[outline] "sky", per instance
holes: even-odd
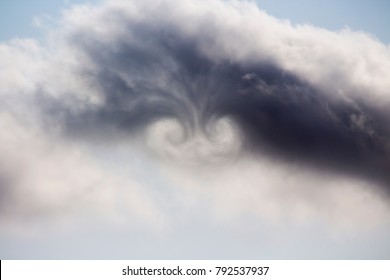
[[[55,21],[55,19],[59,17],[62,11],[74,4],[99,2],[94,0],[89,1],[69,0],[54,0],[50,1],[46,0],[36,0],[32,5],[31,1],[21,0],[9,1],[4,0],[0,1],[1,13],[0,26],[2,27],[0,31],[0,38],[2,41],[11,39],[15,37],[37,37],[42,36],[42,29],[38,26],[39,19],[42,21],[46,21],[46,24]]]
[[[1,2],[0,67],[0,259],[388,259],[390,226],[390,114],[390,46],[385,14],[387,2],[378,1],[296,1],[288,6],[281,1],[170,0],[109,1],[37,1],[33,7],[25,1]]]

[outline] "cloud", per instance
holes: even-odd
[[[45,43],[29,39],[16,39],[0,44],[0,100],[0,146],[2,157],[0,161],[0,219],[11,228],[22,226],[27,221],[45,220],[73,222],[80,213],[127,225],[132,223],[165,233],[202,208],[204,217],[222,224],[236,223],[244,216],[252,216],[261,223],[324,221],[331,228],[365,228],[362,224],[384,224],[389,214],[388,194],[390,186],[389,114],[390,48],[366,34],[345,30],[334,32],[307,25],[296,25],[269,16],[252,3],[236,1],[107,1],[97,6],[79,5],[65,12],[56,29],[49,31]]]

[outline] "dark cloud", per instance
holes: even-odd
[[[207,34],[200,38],[186,38],[169,26],[128,25],[123,21],[132,39],[118,38],[113,42],[100,42],[97,38],[80,41],[76,38],[88,38],[88,34],[69,37],[71,45],[90,59],[96,65],[93,71],[80,69],[81,74],[87,77],[100,88],[103,102],[99,105],[85,105],[77,109],[66,107],[65,102],[42,95],[45,114],[62,124],[65,134],[79,137],[109,139],[123,133],[141,132],[154,121],[166,118],[177,118],[188,133],[199,127],[207,137],[207,124],[228,115],[239,127],[242,134],[243,152],[265,154],[285,160],[302,162],[310,166],[361,175],[388,185],[390,156],[387,148],[389,137],[385,115],[359,100],[343,98],[310,85],[304,80],[270,62],[235,62],[213,58],[205,55],[198,44],[211,35]]]

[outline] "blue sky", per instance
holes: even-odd
[[[337,30],[347,26],[354,30],[362,30],[372,34],[386,44],[390,44],[390,30],[387,28],[390,24],[390,20],[388,14],[390,10],[390,1],[384,0],[376,0],[372,1],[364,0],[330,0],[326,1],[312,0],[296,0],[292,1],[280,0],[256,0],[260,7],[265,10],[270,14],[280,18],[289,19],[294,23],[309,23],[313,25],[333,30]],[[39,30],[34,26],[33,21],[34,17],[48,15],[56,17],[60,14],[62,10],[76,3],[92,3],[99,2],[99,0],[90,0],[86,1],[80,0],[37,0],[33,2],[25,0],[2,0],[0,3],[1,16],[0,17],[0,40],[7,40],[14,37],[34,37],[39,35]]]
[[[34,24],[34,17],[41,17],[47,15],[54,18],[58,17],[63,9],[65,9],[73,4],[82,3],[90,3],[99,2],[96,0],[91,0],[87,1],[79,0],[38,0],[34,1],[20,0],[15,0],[11,1],[7,0],[0,0],[0,7],[1,14],[0,19],[0,40],[4,41],[16,37],[35,37],[40,35],[40,31]]]

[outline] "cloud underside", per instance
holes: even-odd
[[[49,218],[93,208],[95,212],[125,221],[130,217],[161,228],[173,220],[172,205],[190,212],[202,207],[212,213],[211,217],[224,222],[243,213],[273,221],[287,216],[294,221],[318,215],[327,219],[360,224],[360,218],[379,221],[388,215],[388,194],[390,190],[389,102],[390,74],[390,49],[368,35],[348,30],[333,32],[306,25],[296,26],[269,16],[253,4],[243,2],[187,1],[110,1],[99,6],[77,6],[65,13],[56,30],[49,34],[45,44],[29,39],[17,39],[0,45],[0,61],[3,66],[0,75],[0,152],[0,216],[4,223],[11,224],[44,216]]]

